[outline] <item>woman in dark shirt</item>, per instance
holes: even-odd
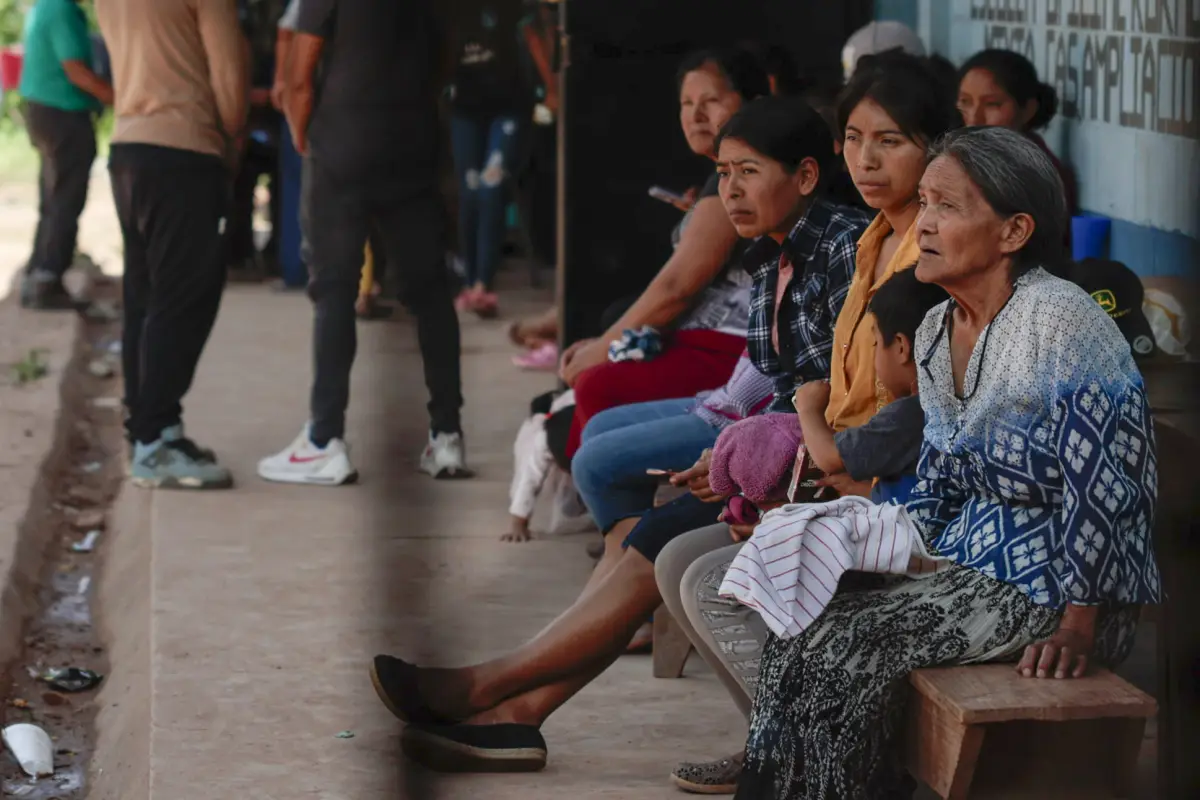
[[[1078,214],[1077,186],[1073,170],[1056,157],[1037,132],[1045,128],[1056,117],[1058,98],[1055,88],[1039,80],[1035,66],[1024,56],[1010,50],[988,49],[979,52],[965,62],[959,72],[958,107],[967,126],[999,126],[1019,131],[1035,142],[1050,158],[1063,182],[1068,211],[1072,215]]]

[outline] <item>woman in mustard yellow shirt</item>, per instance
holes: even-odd
[[[876,378],[874,368],[874,322],[866,310],[875,291],[898,270],[912,267],[919,256],[914,223],[918,214],[917,186],[927,164],[926,151],[933,141],[960,122],[953,105],[953,88],[939,81],[925,59],[901,53],[864,57],[838,102],[838,120],[843,139],[843,154],[853,181],[867,204],[880,212],[859,240],[856,273],[835,326],[827,422],[836,430],[862,425],[892,399]]]

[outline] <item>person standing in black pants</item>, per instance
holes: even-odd
[[[93,70],[93,47],[84,13],[75,0],[39,0],[28,12],[24,38],[25,58],[19,90],[25,101],[24,114],[27,132],[40,157],[39,188],[39,218],[33,249],[21,287],[21,302],[24,307],[48,310],[82,309],[83,304],[73,299],[62,281],[73,260],[77,244],[78,220],[86,203],[91,170],[97,151],[93,116],[103,105],[113,104],[113,88]]]
[[[222,233],[227,222],[232,170],[246,118],[248,83],[245,41],[240,30],[234,0],[97,0],[97,16],[110,52],[116,78],[116,119],[110,163],[113,191],[125,247],[123,351],[127,428],[132,445],[131,480],[136,486],[191,489],[224,488],[233,485],[230,472],[183,434],[182,404],[215,321],[225,281]]]
[[[284,95],[285,111],[297,150],[304,155],[301,216],[309,251],[309,295],[315,306],[314,337],[315,370],[308,423],[292,445],[259,463],[258,474],[266,480],[305,484],[341,485],[357,477],[343,439],[351,371],[356,351],[355,306],[370,223],[375,222],[401,289],[401,298],[416,318],[432,420],[429,440],[420,460],[420,469],[438,478],[468,477],[461,428],[460,333],[444,256],[445,209],[438,185],[440,152],[437,95],[446,54],[431,0],[302,0],[290,53],[289,79]],[[320,85],[313,87],[319,61]]]

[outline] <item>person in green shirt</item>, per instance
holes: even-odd
[[[82,307],[64,287],[63,278],[74,257],[79,217],[85,205],[91,168],[97,154],[93,115],[103,106],[113,103],[113,88],[91,69],[93,48],[86,18],[78,0],[38,0],[27,14],[24,30],[24,61],[19,91],[25,101],[24,114],[29,137],[40,157],[39,194],[39,221],[21,295],[24,307],[44,309],[78,309]]]

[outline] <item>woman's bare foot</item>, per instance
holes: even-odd
[[[651,623],[647,622],[640,627],[626,648],[626,654],[643,654],[651,651],[653,642],[653,627]]]
[[[510,724],[532,725],[539,728],[543,721],[536,710],[527,703],[524,695],[519,695],[503,701],[492,708],[481,711],[463,720],[461,724],[471,726]]]
[[[515,345],[529,349],[533,349],[546,343],[553,343],[557,341],[558,335],[558,314],[556,308],[552,307],[536,317],[528,317],[514,322],[509,329],[509,338]]]
[[[491,319],[499,315],[498,302],[498,296],[494,293],[490,292],[483,288],[477,287],[476,293],[473,302],[472,309],[480,319]]]

